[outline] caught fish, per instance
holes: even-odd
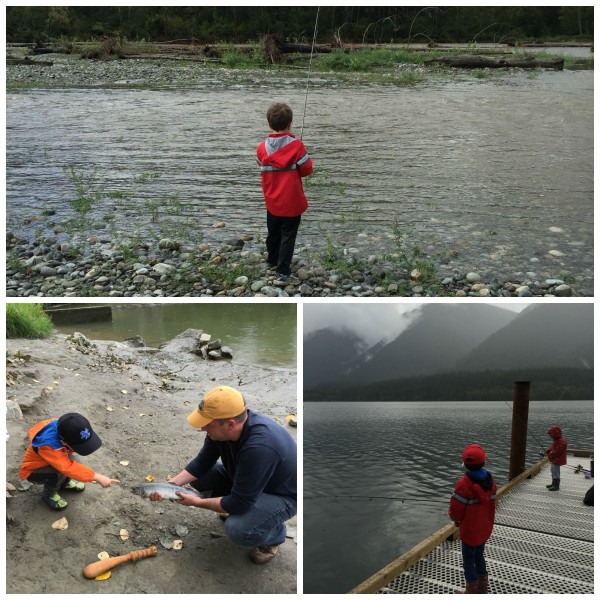
[[[173,500],[171,501],[181,500],[181,497],[177,495],[177,492],[188,494],[202,498],[209,496],[211,492],[199,492],[193,489],[179,486],[165,482],[152,482],[132,486],[131,491],[135,494],[145,497],[149,497],[153,493],[158,492],[163,500]]]

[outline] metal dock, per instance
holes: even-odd
[[[594,510],[582,502],[586,492],[593,484],[593,479],[586,479],[583,471],[577,473],[573,467],[561,466],[561,483],[559,492],[549,492],[545,486],[551,482],[549,462],[544,459],[498,490],[498,502],[493,533],[486,545],[485,553],[489,574],[489,594],[592,594],[594,590]],[[450,523],[355,588],[349,593],[414,594],[451,594],[465,587],[458,529]],[[568,465],[574,467],[580,465],[589,472],[591,460],[587,457],[568,455]]]

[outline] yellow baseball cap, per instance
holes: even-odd
[[[202,428],[215,419],[224,419],[236,417],[242,413],[245,409],[245,402],[241,393],[237,390],[231,387],[225,386],[220,386],[210,390],[204,397],[198,408],[188,416],[187,420],[189,424],[196,428]]]

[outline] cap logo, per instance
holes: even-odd
[[[88,430],[87,428],[81,431],[80,432],[80,436],[82,440],[86,440],[90,438],[91,436],[89,429]]]

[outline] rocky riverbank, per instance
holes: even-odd
[[[15,489],[7,499],[6,562],[6,588],[8,593],[132,593],[181,594],[296,593],[296,517],[288,523],[288,539],[274,560],[263,566],[254,565],[247,556],[249,550],[232,544],[224,535],[223,524],[214,513],[168,502],[152,503],[133,495],[128,489],[151,475],[159,482],[180,471],[200,448],[205,434],[188,426],[186,418],[203,393],[218,384],[234,385],[244,393],[249,407],[280,422],[295,437],[297,431],[286,423],[286,417],[296,413],[296,371],[239,365],[233,360],[212,361],[196,355],[202,332],[190,329],[160,348],[145,347],[137,340],[122,342],[87,340],[83,335],[56,335],[46,340],[7,340],[7,431],[10,435],[6,448],[7,480]],[[27,430],[38,421],[68,412],[79,412],[88,418],[104,443],[93,455],[76,459],[122,483],[105,489],[90,483],[83,494],[64,494],[69,506],[60,514],[51,511],[40,499],[40,485],[23,490],[17,473],[27,444]],[[157,557],[119,566],[106,581],[86,580],[82,575],[83,566],[97,560],[98,552],[107,551],[112,557],[152,545],[159,547]],[[64,515],[69,528],[55,531],[51,525]],[[175,538],[184,541],[182,550],[172,548]],[[126,528],[129,538],[123,541],[118,532]]]
[[[8,233],[7,241],[6,293],[8,297],[246,297],[383,297],[387,296],[516,297],[551,296],[558,297],[593,296],[591,279],[577,278],[567,281],[545,270],[500,274],[488,272],[454,271],[446,264],[435,265],[431,262],[422,266],[392,253],[381,256],[369,253],[370,249],[358,240],[355,247],[339,249],[335,261],[331,258],[332,249],[326,254],[299,248],[294,261],[293,272],[299,281],[292,283],[280,282],[267,265],[263,242],[250,235],[220,243],[187,246],[175,240],[165,238],[154,244],[146,243],[123,247],[108,237],[92,236],[76,247],[70,242],[47,236],[32,243]]]

